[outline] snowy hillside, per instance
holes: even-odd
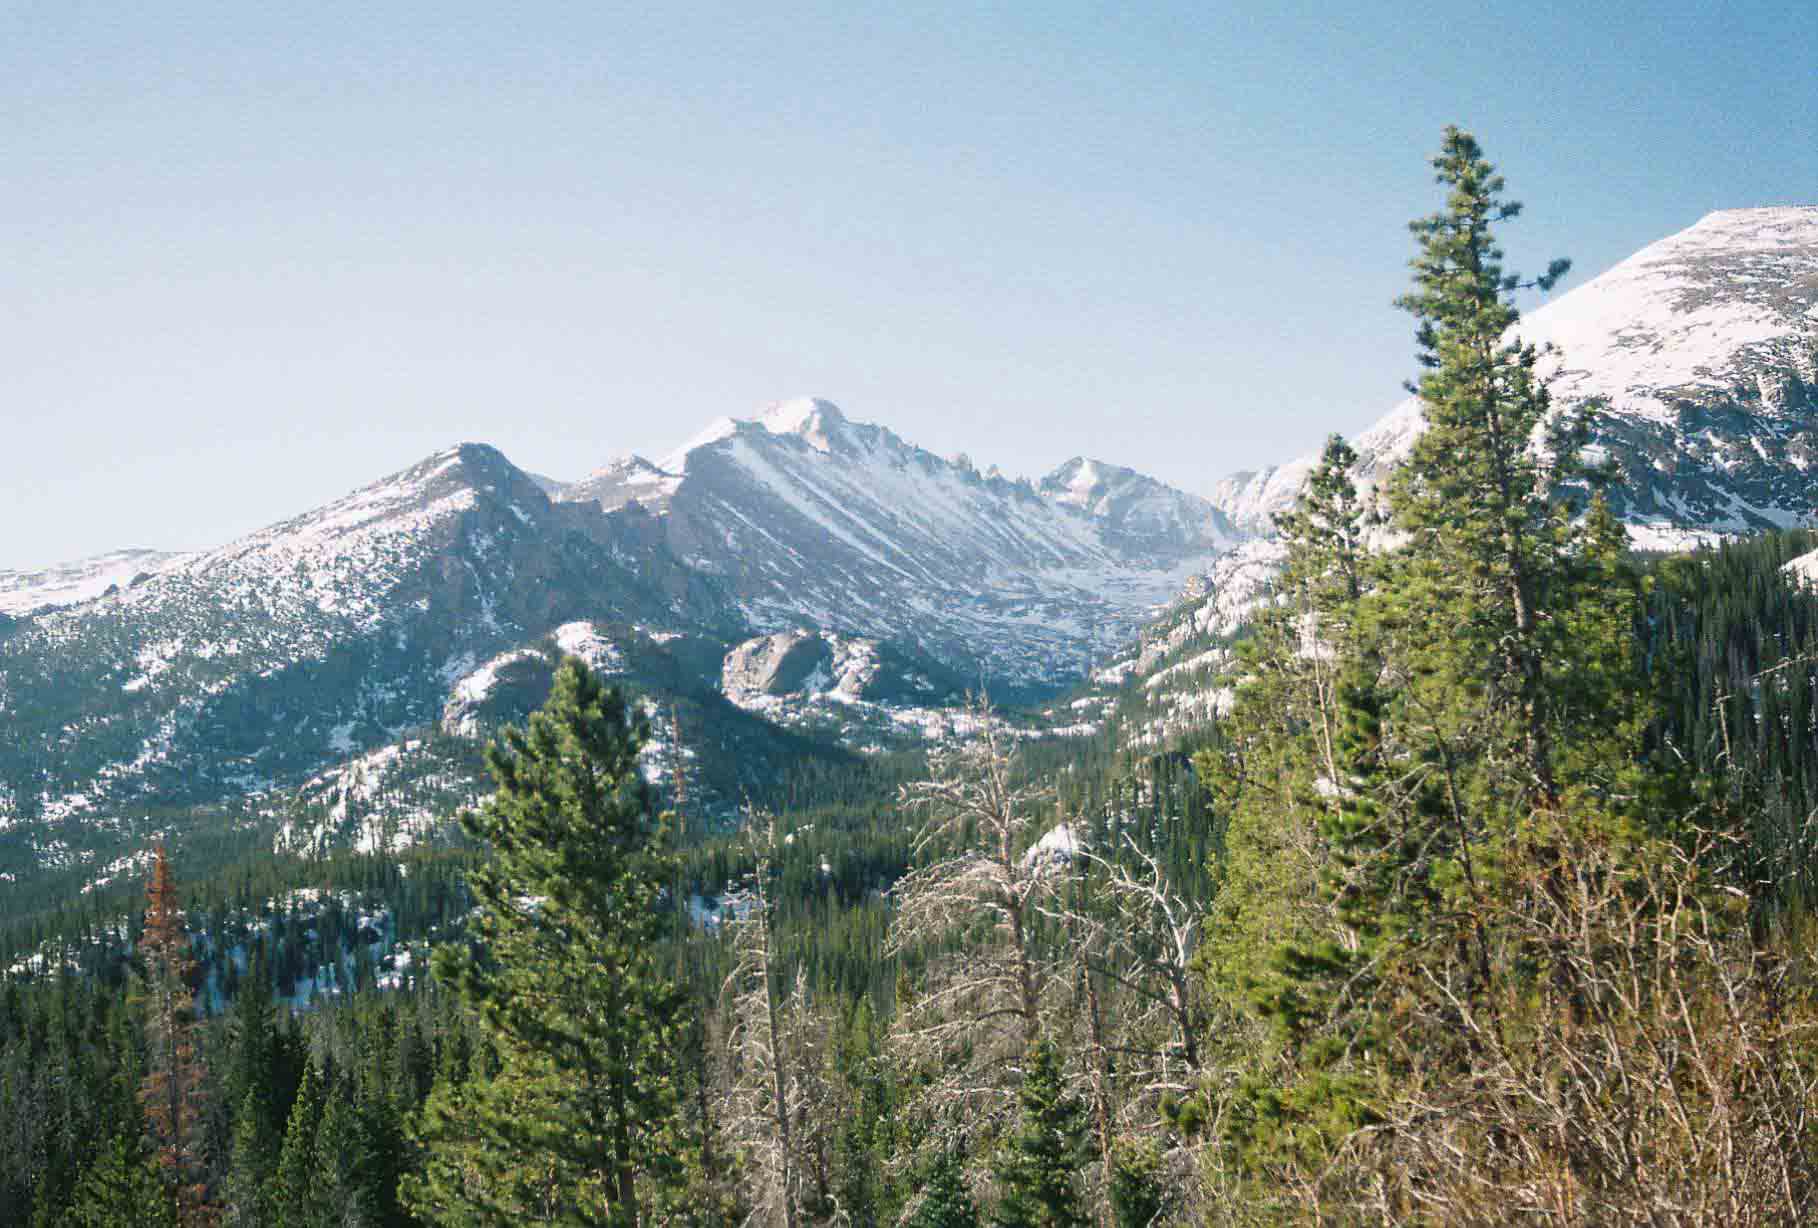
[[[683,620],[690,609],[661,588],[661,563],[606,544],[604,527],[584,523],[490,447],[463,444],[319,509],[210,552],[177,560],[128,589],[22,621],[0,643],[0,832],[17,827],[8,866],[59,861],[61,844],[91,842],[129,822],[136,808],[208,802],[268,787],[435,721],[453,683],[493,655],[583,617],[604,615]]]

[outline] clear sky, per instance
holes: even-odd
[[[1287,459],[1386,411],[1412,367],[1411,323],[1392,308],[1411,248],[1403,223],[1438,204],[1425,162],[1448,121],[1473,129],[1528,212],[1505,236],[1516,268],[1573,256],[1572,285],[1716,208],[1818,201],[1818,5],[1809,0],[1577,0],[937,5],[338,3],[278,5],[0,0],[0,569],[129,547],[203,548],[318,504],[458,440],[487,440],[527,469],[572,478],[628,451],[659,455],[717,415],[751,416],[777,398],[819,394],[928,448],[1034,475],[1083,452],[1204,491],[1226,473]]]

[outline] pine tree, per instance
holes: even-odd
[[[154,1159],[145,1155],[139,1138],[121,1136],[111,1140],[77,1184],[70,1208],[59,1221],[74,1228],[177,1228],[175,1204],[161,1167]]]
[[[269,1188],[276,1171],[286,1123],[286,1082],[282,1047],[267,969],[256,950],[234,1003],[230,1029],[231,1049],[225,1087],[227,1102],[240,1108],[234,1120],[226,1195],[228,1223],[236,1225],[264,1225],[270,1217]]]
[[[377,1223],[369,1179],[371,1150],[361,1117],[353,1102],[353,1090],[345,1081],[338,1087],[327,1089],[327,1097],[310,1156],[311,1204],[319,1223],[326,1228]]]
[[[655,1185],[671,1182],[681,1170],[671,1130],[676,1111],[673,1064],[683,1009],[680,995],[658,966],[657,947],[670,925],[657,906],[670,877],[663,827],[653,816],[637,758],[648,727],[577,658],[559,668],[550,698],[522,732],[511,728],[487,757],[499,790],[480,812],[463,817],[464,830],[490,847],[490,859],[471,876],[478,909],[476,950],[438,950],[435,970],[472,1008],[503,1064],[497,1078],[460,1087],[465,1110],[453,1115],[433,1102],[455,1090],[437,1088],[420,1137],[432,1152],[424,1180],[411,1183],[407,1196],[417,1214],[443,1222],[519,1222],[537,1215],[555,1222],[637,1227]]]
[[[274,1221],[279,1228],[316,1228],[318,1222],[315,1179],[316,1175],[315,1153],[317,1136],[324,1111],[323,1081],[314,1062],[308,1062],[288,1123],[278,1163],[271,1202],[275,1210]]]
[[[268,1223],[272,1217],[271,1189],[278,1163],[281,1138],[270,1130],[258,1093],[250,1088],[243,1098],[235,1122],[226,1192],[228,1225],[232,1228],[254,1228]]]
[[[1535,370],[1541,351],[1506,336],[1521,318],[1511,296],[1527,284],[1546,291],[1569,269],[1569,260],[1555,260],[1532,284],[1505,270],[1492,227],[1519,215],[1521,206],[1503,196],[1504,184],[1470,134],[1449,126],[1433,166],[1448,195],[1443,210],[1409,224],[1420,248],[1413,264],[1415,287],[1396,301],[1418,319],[1419,396],[1426,428],[1388,486],[1396,527],[1411,538],[1400,586],[1408,611],[1443,629],[1453,655],[1485,687],[1484,702],[1508,727],[1496,733],[1517,740],[1526,771],[1519,796],[1528,801],[1557,801],[1545,688],[1549,644],[1547,610],[1566,552],[1555,514],[1554,489],[1576,473],[1582,421],[1554,417],[1546,385]]]
[[[1170,1192],[1161,1149],[1152,1140],[1121,1145],[1114,1157],[1108,1192],[1114,1222],[1118,1228],[1152,1228],[1161,1218],[1168,1205]]]
[[[978,1228],[979,1222],[977,1207],[964,1183],[964,1166],[961,1156],[945,1152],[934,1161],[921,1199],[906,1222],[906,1228]]]
[[[1066,1090],[1059,1054],[1045,1037],[1032,1046],[1020,1093],[1021,1117],[1019,1126],[1003,1146],[992,1167],[1003,1189],[1002,1201],[992,1221],[1000,1228],[1085,1228],[1090,1222],[1081,1205],[1077,1179],[1088,1155],[1086,1108],[1080,1099]]]
[[[1214,992],[1250,1006],[1267,1031],[1238,1033],[1249,1046],[1218,1112],[1246,1206],[1316,1219],[1499,1223],[1517,1198],[1589,1223],[1626,1202],[1662,1209],[1684,1196],[1705,1153],[1701,1131],[1659,1129],[1700,993],[1727,982],[1738,1003],[1773,979],[1726,929],[1736,908],[1699,881],[1715,843],[1699,832],[1692,783],[1678,765],[1647,756],[1654,695],[1637,642],[1644,589],[1606,502],[1575,506],[1562,497],[1584,437],[1550,405],[1534,348],[1511,339],[1518,289],[1552,284],[1564,262],[1532,284],[1504,271],[1491,227],[1519,212],[1472,138],[1452,128],[1434,165],[1449,194],[1443,211],[1416,223],[1415,289],[1402,303],[1417,314],[1426,431],[1386,485],[1393,534],[1357,574],[1327,512],[1291,518],[1289,579],[1316,634],[1298,633],[1284,612],[1265,618],[1232,726],[1240,741],[1230,857],[1211,929]],[[1709,1089],[1746,1083],[1779,1061],[1767,1046],[1732,1049],[1701,1076]],[[1674,1087],[1671,1112],[1735,1130],[1727,1089],[1699,1108]],[[1309,491],[1309,507],[1347,505],[1343,483]],[[1735,1011],[1737,1031],[1779,1028],[1778,1008],[1759,1020]],[[1798,1181],[1788,1167],[1765,1205],[1785,1206]],[[1639,1132],[1651,1141],[1644,1173],[1627,1160]]]

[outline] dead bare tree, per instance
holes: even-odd
[[[929,863],[903,877],[892,891],[896,907],[890,940],[893,953],[915,952],[929,956],[928,981],[899,1011],[892,1042],[899,1056],[935,1076],[929,1099],[936,1114],[960,1132],[1013,1104],[1015,1063],[1041,1033],[1044,1002],[1054,982],[1053,958],[1038,948],[1034,928],[1057,878],[1039,856],[1028,855],[1044,822],[1053,818],[1051,789],[1016,780],[1014,759],[1002,727],[982,703],[973,706],[977,737],[933,753],[930,779],[905,786],[900,797],[905,808],[925,817],[914,848]]]
[[[1198,1088],[1201,1021],[1191,962],[1197,946],[1204,909],[1173,890],[1159,861],[1125,833],[1122,840],[1129,856],[1117,860],[1081,845],[1070,850],[1075,872],[1069,889],[1040,906],[1040,912],[1064,931],[1084,1012],[1087,1047],[1075,1079],[1090,1103],[1099,1163],[1099,1215],[1107,1224],[1111,1213],[1108,1189],[1120,1140],[1133,1133],[1149,1135],[1151,1145],[1162,1145],[1159,1106],[1162,1096],[1190,1094]],[[1157,1164],[1187,1159],[1158,1151]]]
[[[1108,917],[1085,916],[1079,922],[1096,927],[1103,936],[1101,970],[1141,1003],[1141,1015],[1160,1015],[1169,1031],[1172,1042],[1156,1051],[1155,1091],[1187,1091],[1201,1068],[1200,1008],[1196,1000],[1196,978],[1191,965],[1199,944],[1205,906],[1176,891],[1156,856],[1143,850],[1126,832],[1123,837],[1126,858],[1116,861],[1087,849],[1081,854],[1103,873],[1098,887],[1112,908]],[[1140,1018],[1131,1020],[1133,1033],[1141,1034]]]
[[[1818,1004],[1785,958],[1751,935],[1742,893],[1713,887],[1712,865],[1724,843],[1713,838],[1637,850],[1595,833],[1554,833],[1544,855],[1523,866],[1489,921],[1497,976],[1486,992],[1470,993],[1436,975],[1406,986],[1398,1067],[1407,1073],[1379,1122],[1363,1130],[1303,1187],[1310,1216],[1471,1225],[1763,1225],[1805,1222],[1818,1196]],[[1431,1059],[1441,1026],[1457,1034],[1457,1066]]]
[[[721,992],[730,1002],[733,1023],[727,1042],[732,1061],[732,1079],[726,1123],[728,1133],[748,1157],[752,1212],[746,1223],[780,1220],[786,1228],[797,1228],[800,1200],[791,1129],[798,1106],[791,1086],[789,1064],[783,1046],[780,1001],[773,960],[769,875],[776,842],[776,816],[765,815],[762,842],[753,841],[759,852],[753,887],[745,898],[728,901],[736,963]],[[755,836],[758,816],[753,815],[746,831]]]

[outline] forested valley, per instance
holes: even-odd
[[[1495,231],[1519,212],[1471,136],[1450,129],[1434,165],[1445,203],[1416,223],[1412,288],[1425,434],[1380,487],[1357,482],[1353,449],[1335,436],[1279,531],[1287,561],[1231,651],[1232,704],[1174,745],[1019,739],[980,701],[971,736],[805,782],[792,806],[748,809],[741,831],[696,830],[685,794],[653,787],[638,769],[646,728],[621,693],[572,659],[525,728],[505,730],[487,757],[497,788],[451,847],[314,860],[255,857],[183,882],[181,852],[158,851],[143,895],[97,897],[11,926],[0,1003],[0,1224],[315,1226],[537,1224],[1136,1228],[1168,1224],[1778,1224],[1802,1222],[1818,1202],[1818,982],[1812,956],[1818,856],[1818,595],[1785,565],[1818,548],[1818,533],[1780,529],[1673,556],[1635,554],[1603,493],[1622,476],[1579,464],[1586,407],[1555,407],[1531,347],[1505,343],[1520,295],[1552,284],[1504,270]]]

